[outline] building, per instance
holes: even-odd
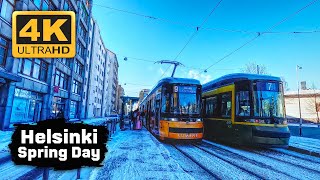
[[[319,122],[320,100],[320,90],[301,90],[299,94],[300,94],[301,114],[301,119],[302,117],[304,123],[317,123]],[[294,123],[298,123],[300,119],[299,106],[299,100],[297,91],[288,91],[287,93],[286,91],[284,96],[285,100],[286,114],[289,121],[290,122]]]
[[[139,94],[139,102],[140,102],[149,94],[150,90],[151,89],[142,89]]]
[[[85,101],[83,91],[84,82],[88,49],[88,33],[90,26],[91,8],[92,0],[39,0],[35,1],[29,0],[21,0],[17,1],[9,0],[2,0],[0,3],[1,7],[0,26],[1,29],[0,34],[0,127],[2,130],[10,128],[13,123],[23,123],[34,122],[63,115],[66,119],[73,120],[83,119],[84,115],[80,113],[85,106],[80,102]],[[67,59],[31,59],[13,58],[11,51],[11,15],[14,10],[70,10],[76,12],[77,38],[76,36],[77,48],[77,52],[75,58]]]
[[[110,67],[109,71],[108,82],[108,97],[110,97],[109,101],[108,102],[108,108],[107,106],[108,111],[107,114],[117,113],[118,111],[116,104],[117,99],[118,99],[117,95],[118,79],[118,70],[119,66],[116,54],[109,50],[107,50],[107,52],[108,66]]]
[[[100,33],[99,25],[91,18],[91,24],[93,28],[91,38],[92,36],[91,53],[88,74],[87,94],[86,95],[87,100],[86,109],[86,118],[101,117],[106,115],[107,107],[106,103],[108,100],[107,91],[106,89],[108,84],[107,80],[109,75],[108,73],[106,49]]]
[[[121,96],[122,98],[125,94],[124,89],[121,85],[118,85],[117,92],[117,98],[116,109],[118,110],[118,114],[121,114],[122,112],[122,104],[123,102]]]

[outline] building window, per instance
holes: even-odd
[[[57,86],[58,86],[63,89],[67,90],[68,80],[68,76],[57,69],[56,70],[55,81],[54,85]]]
[[[10,122],[13,123],[24,123],[29,122],[38,121],[40,116],[42,103],[42,94],[37,93],[32,91],[22,90],[24,89],[15,88],[15,92],[14,97],[12,109],[11,118]]]
[[[33,0],[35,6],[39,9],[44,11],[53,10],[57,10],[57,9],[53,3],[49,0]]]
[[[70,117],[69,115],[70,119],[78,118],[79,117],[78,112],[78,102],[74,101],[71,101],[70,104]]]
[[[85,48],[80,41],[79,43],[78,41],[77,46],[77,51],[79,55],[82,59],[85,59],[85,55],[86,53]]]
[[[83,66],[80,62],[76,60],[75,63],[74,72],[80,75],[82,74]]]
[[[76,94],[80,94],[81,86],[80,87],[81,83],[75,80],[73,80],[73,85],[72,92]]]
[[[86,24],[88,24],[88,17],[89,17],[86,9],[84,5],[82,3],[82,9],[80,13],[80,15]]]
[[[86,41],[87,37],[87,31],[86,31],[84,26],[82,25],[84,24],[80,24],[79,32],[80,38],[81,36],[83,40]]]
[[[48,65],[44,60],[38,59],[21,59],[20,64],[20,73],[32,77],[41,81],[45,82],[47,81]]]
[[[65,11],[74,11],[74,10],[70,1],[69,0],[65,0],[63,8]]]
[[[58,60],[61,62],[69,68],[70,68],[71,62],[73,58],[63,58]]]
[[[11,19],[14,8],[15,1],[13,0],[0,0],[0,5],[1,9],[0,13],[2,18],[6,20],[7,22],[11,22]]]
[[[65,105],[65,99],[59,97],[55,97],[53,98],[52,113],[52,117],[64,117]]]
[[[8,41],[5,39],[1,37],[0,38],[0,66],[5,66],[6,58],[8,47]]]

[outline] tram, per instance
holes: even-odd
[[[199,81],[194,79],[180,78],[168,77],[160,80],[157,84],[143,100],[139,105],[139,111],[144,113],[143,125],[155,136],[161,140],[167,140],[196,141],[201,141],[203,136],[203,123],[201,117],[201,93],[202,87]]]
[[[283,89],[283,84],[280,78],[266,75],[256,75],[250,74],[239,73],[235,74],[230,74],[207,83],[203,85],[202,98],[202,111],[204,122],[204,137],[211,138],[228,143],[244,145],[252,145],[274,147],[287,147],[289,142],[290,133],[285,115],[285,111]]]

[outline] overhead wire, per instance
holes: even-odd
[[[288,20],[294,16],[298,14],[302,11],[318,1],[319,0],[315,0],[309,3],[308,4],[297,11],[284,18],[270,27],[267,31],[260,33],[262,32],[257,33],[257,35],[253,38],[243,44],[239,47],[229,53],[221,58],[217,61],[209,66],[203,71],[206,72],[213,66],[219,63],[224,60],[228,57],[230,56],[244,47],[251,43],[259,37],[261,37],[261,35],[271,31],[276,27],[280,25]]]
[[[109,9],[115,11],[116,11],[141,17],[146,18],[153,20],[163,21],[168,23],[182,26],[194,29],[198,29],[199,31],[199,26],[194,25],[180,22],[169,19],[152,16],[127,10],[121,9],[116,8],[104,5],[93,3],[93,5],[103,8]],[[209,27],[203,28],[204,27],[200,28],[203,30],[212,31],[220,31],[224,32],[241,33],[251,33],[272,34],[296,34],[315,33],[320,33],[320,30],[318,29],[314,30],[302,31],[296,31],[278,32],[274,31],[276,32],[257,31],[253,31],[236,29],[221,28],[215,27]]]
[[[174,59],[175,62],[187,46],[192,40],[196,35],[201,27],[206,23],[209,18],[213,13],[219,6],[223,0],[220,0],[213,8],[210,12],[204,19],[200,25],[196,27],[196,29],[182,48]],[[160,78],[161,79],[168,70],[170,66],[164,71],[164,72]]]

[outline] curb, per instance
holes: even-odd
[[[312,156],[319,157],[320,159],[320,152],[316,152],[308,150],[295,147],[289,145],[288,150],[289,150],[303,154],[309,155]]]

